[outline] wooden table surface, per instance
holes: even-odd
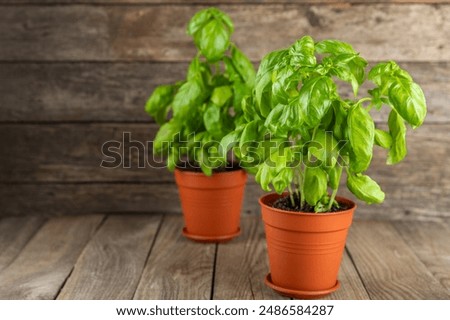
[[[47,219],[36,217],[8,217],[0,219],[0,299],[283,299],[264,285],[263,280],[269,270],[262,222],[259,216],[247,215],[242,218],[242,233],[239,238],[224,244],[199,244],[186,239],[180,234],[184,223],[179,215],[124,215],[94,215],[58,217]],[[350,231],[339,275],[341,288],[326,299],[450,299],[450,220],[435,221],[354,221]]]

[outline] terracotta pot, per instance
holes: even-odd
[[[177,169],[175,171],[175,177],[179,192],[185,225],[183,232],[185,236],[193,240],[205,242],[216,242],[227,241],[239,235],[240,231],[240,214],[247,175],[244,170],[238,170],[216,173],[209,177],[199,172],[184,171]]]
[[[340,288],[337,278],[348,231],[352,221],[353,213],[356,207],[355,203],[345,198],[337,197],[337,202],[346,204],[350,208],[344,211],[329,213],[309,213],[293,212],[272,208],[273,202],[282,196],[277,194],[269,194],[260,198],[259,202],[262,209],[262,217],[265,225],[265,229],[271,273],[266,278],[266,284],[273,289],[283,295],[298,298],[316,298],[330,293]]]

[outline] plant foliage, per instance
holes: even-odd
[[[188,23],[187,32],[193,39],[198,51],[188,68],[186,79],[177,83],[168,85],[162,85],[156,88],[146,103],[145,110],[161,126],[154,140],[153,147],[153,153],[166,155],[168,169],[173,170],[182,157],[187,157],[189,162],[200,166],[205,175],[211,175],[213,168],[224,166],[227,162],[219,156],[219,143],[225,135],[234,130],[242,119],[243,109],[241,102],[243,97],[251,94],[255,78],[255,71],[252,64],[248,59],[231,40],[234,27],[230,17],[216,8],[210,8],[197,12]]]
[[[350,44],[335,40],[314,41],[311,37],[305,36],[286,49],[271,52],[264,57],[258,70],[252,95],[245,98],[241,105],[240,126],[223,138],[222,145],[227,145],[231,141],[238,141],[238,146],[233,149],[250,171],[256,174],[256,180],[265,191],[273,189],[280,194],[288,189],[294,206],[294,193],[300,201],[300,210],[307,205],[314,207],[316,212],[328,211],[334,206],[339,206],[335,199],[344,168],[347,176],[347,186],[356,197],[368,203],[382,203],[385,196],[379,185],[364,173],[370,166],[375,145],[388,150],[387,164],[399,163],[406,155],[406,123],[415,128],[422,124],[426,115],[426,104],[423,92],[408,73],[392,61],[377,64],[366,73],[367,63]],[[370,113],[371,109],[377,111],[384,107],[390,108],[387,131],[377,128]],[[353,99],[343,99],[338,91],[338,83],[347,82],[353,91]],[[365,97],[358,97],[359,88],[366,80],[370,80],[374,86]]]

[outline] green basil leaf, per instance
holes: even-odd
[[[292,168],[283,168],[276,176],[272,181],[272,184],[275,190],[278,194],[282,194],[285,189],[290,185],[293,179],[293,172]]]
[[[270,186],[269,186],[276,174],[276,172],[275,168],[271,167],[265,163],[262,163],[262,164],[258,166],[258,170],[255,177],[256,182],[260,184],[262,189],[265,191],[270,192],[271,190]]]
[[[209,104],[204,114],[203,115],[203,119],[206,130],[215,138],[221,138],[223,135],[223,130],[224,130],[222,122],[221,112],[221,108],[218,106],[214,104]]]
[[[321,161],[323,166],[330,167],[334,167],[337,161],[338,156],[338,143],[334,137],[332,132],[321,130],[317,130],[314,140],[309,143],[308,149],[311,154]]]
[[[271,153],[268,159],[266,159],[266,163],[268,163],[271,167],[275,166],[277,172],[279,172],[284,168],[288,167],[293,160],[293,156],[292,148],[283,144],[280,144],[275,151]]]
[[[345,128],[347,128],[347,113],[348,113],[344,106],[342,106],[342,102],[337,100],[333,103],[333,107],[335,120],[333,128],[333,133],[336,138],[341,140],[345,140],[347,139],[346,135]]]
[[[304,36],[299,40],[294,43],[289,50],[289,54],[291,58],[290,61],[291,65],[296,66],[304,67],[305,66],[314,66],[316,63],[316,58],[314,54],[315,47],[313,39],[309,36]]]
[[[192,111],[191,109],[196,107],[200,105],[204,99],[205,93],[204,86],[202,81],[200,77],[196,77],[191,79],[182,85],[175,96],[172,104],[173,112],[175,117],[187,117],[188,113]]]
[[[327,195],[327,176],[326,172],[319,167],[307,167],[305,171],[304,183],[305,185],[304,194],[306,202],[311,206],[315,206],[323,197]]]
[[[230,132],[221,139],[219,153],[221,157],[226,158],[227,152],[232,148],[238,143],[240,139],[241,131],[236,131],[236,130]]]
[[[236,81],[242,82],[243,80],[242,76],[240,74],[237,70],[231,58],[227,56],[224,56],[223,61],[225,65],[225,70],[227,75],[230,82],[238,82]]]
[[[198,47],[201,52],[206,58],[209,62],[215,62],[221,59],[229,46],[231,34],[227,29],[221,21],[215,19],[210,21],[200,30],[199,35],[197,39]]]
[[[406,140],[406,127],[404,121],[398,114],[395,110],[391,110],[390,115],[389,113],[388,123],[390,134],[392,137],[392,144],[389,150],[387,161],[387,164],[395,164],[403,160],[407,153]]]
[[[176,85],[163,85],[157,87],[153,92],[146,104],[145,107],[146,112],[154,118],[156,122],[160,125],[164,124],[166,121],[167,114],[169,110],[175,94],[176,90]]]
[[[342,172],[342,167],[338,164],[337,164],[329,170],[328,175],[329,183],[330,187],[334,190],[336,190],[339,188],[340,180]]]
[[[348,136],[354,157],[350,163],[350,169],[354,172],[358,173],[366,170],[370,164],[372,158],[375,129],[373,119],[367,111],[359,105],[355,105],[349,112],[347,119],[348,127]]]
[[[187,76],[187,80],[195,80],[195,78],[202,78],[204,84],[210,84],[212,80],[212,76],[211,71],[208,64],[200,62],[199,58],[195,57],[191,62],[189,66]]]
[[[308,126],[312,128],[317,126],[327,112],[336,96],[336,84],[328,77],[324,76],[320,76],[304,82],[299,94],[298,100],[300,108],[305,116],[305,121]]]
[[[221,107],[225,105],[233,95],[233,94],[232,90],[230,86],[221,86],[220,87],[216,87],[213,91],[210,99],[216,106]]]
[[[396,63],[392,61],[384,62],[379,63],[373,67],[370,71],[368,75],[368,79],[374,82],[379,88],[379,96],[386,95],[389,88],[395,79],[395,75],[400,68]]]
[[[193,16],[188,24],[187,31],[188,35],[194,36],[209,22],[212,17],[211,9],[205,9],[198,12]]]
[[[298,104],[289,105],[285,105],[279,104],[270,112],[264,124],[265,126],[272,135],[279,137],[285,137],[291,132],[296,131],[301,124],[301,121],[303,117],[300,113],[301,111]]]
[[[265,56],[261,62],[256,76],[255,83],[255,99],[256,105],[260,113],[263,117],[267,117],[272,107],[271,99],[272,89],[272,74],[276,66],[282,62],[288,55],[288,50],[284,49],[286,50],[281,50],[272,52]]]
[[[287,67],[280,70],[274,71],[272,75],[272,84],[271,107],[275,106],[279,104],[288,104],[293,97],[298,95],[297,87],[300,79],[300,75],[297,71],[290,67]]]
[[[392,105],[400,115],[404,119],[414,128],[419,127],[423,122],[425,118],[427,110],[425,97],[420,86],[415,83],[405,79],[398,78],[389,88],[389,99]]]
[[[237,47],[233,45],[231,50],[232,60],[234,66],[241,76],[243,80],[247,85],[251,87],[254,85],[255,81],[256,74],[253,65],[246,55],[243,54]]]
[[[246,122],[250,122],[256,119],[259,119],[259,115],[255,107],[254,102],[251,96],[245,96],[241,101],[241,107],[244,114],[244,118]]]
[[[335,75],[342,80],[351,83],[353,90],[354,95],[357,96],[360,85],[364,82],[365,76],[365,69],[367,62],[356,54],[341,54],[330,59],[334,65],[330,74]]]
[[[330,107],[327,112],[322,119],[321,124],[320,126],[326,130],[327,131],[331,131],[333,130],[334,112],[333,107]]]
[[[242,111],[243,99],[250,96],[252,92],[252,88],[248,86],[244,83],[240,81],[235,81],[233,84],[233,95],[234,93],[233,100],[233,107],[235,112],[239,112]],[[254,113],[252,116],[253,120],[255,116],[255,114]]]
[[[373,180],[369,176],[360,174],[348,174],[347,179],[347,186],[350,191],[359,199],[369,204],[376,203],[381,203],[385,200],[385,195],[378,184]]]
[[[195,57],[191,62],[188,68],[187,77],[188,80],[190,80],[200,76],[201,74],[201,64],[199,59],[197,58],[199,57]]]
[[[243,130],[239,144],[239,148],[240,148],[242,154],[245,155],[247,154],[247,148],[249,145],[253,145],[255,142],[259,141],[259,136],[258,132],[259,126],[259,120],[255,120],[248,123]]]
[[[207,176],[211,176],[212,174],[212,169],[209,163],[208,162],[208,156],[204,149],[203,148],[199,148],[196,152],[197,156],[196,159],[197,157],[198,162],[203,173]]]
[[[283,113],[286,106],[281,104],[279,104],[273,109],[271,111],[267,117],[264,124],[265,126],[272,135],[285,136],[286,136],[288,131],[284,125],[282,126],[278,125],[281,123],[280,120],[283,116]]]
[[[225,24],[231,34],[232,33],[234,32],[234,27],[233,23],[231,19],[227,14],[220,10],[216,8],[209,8],[210,11],[211,9],[212,14],[215,18],[220,20]]]
[[[169,145],[174,141],[175,135],[180,133],[181,128],[179,123],[175,119],[171,119],[171,120],[160,127],[155,138],[153,142],[153,154],[159,154],[168,149]]]
[[[336,40],[326,40],[318,42],[315,46],[315,50],[320,54],[335,54],[333,55],[342,54],[354,54],[356,53],[352,46],[350,44]]]
[[[379,129],[375,129],[375,138],[374,143],[379,146],[383,148],[387,149],[391,148],[393,139],[389,132],[384,131]]]
[[[381,93],[380,88],[373,88],[375,89],[368,90],[368,92],[372,97],[372,106],[374,106],[377,110],[381,110],[383,103],[384,103],[383,98],[382,96],[381,98]]]
[[[176,167],[179,161],[180,161],[179,156],[179,149],[176,147],[172,147],[174,148],[170,148],[170,151],[167,160],[167,164],[168,170],[172,172]]]
[[[288,146],[290,142],[285,139],[281,138],[276,138],[268,137],[270,138],[258,142],[258,145],[256,150],[257,160],[260,161],[264,161],[268,159],[272,162],[275,155],[271,155],[275,152],[279,152],[277,151],[284,148],[284,146]],[[289,154],[289,160],[286,156],[285,160],[293,161],[292,160],[293,153]],[[286,167],[287,162],[283,163]],[[276,161],[280,162],[280,158]],[[283,153],[287,151],[283,151]]]

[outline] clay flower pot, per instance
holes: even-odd
[[[244,190],[247,177],[246,173],[243,169],[238,170],[216,173],[209,177],[200,172],[185,171],[177,169],[175,171],[175,177],[179,192],[185,225],[182,233],[188,238],[196,241],[207,242],[218,242],[227,241],[239,235],[240,231],[240,215],[242,204]]]
[[[350,208],[344,211],[329,213],[308,213],[294,212],[277,209],[272,207],[273,202],[282,196],[275,194],[269,194],[260,198],[259,202],[262,209],[262,216],[265,226],[265,230],[269,259],[270,271],[265,280],[266,285],[283,295],[296,298],[317,298],[328,294],[338,289],[340,284],[337,278],[348,231],[352,221],[353,213],[356,207],[355,203],[347,199],[338,197],[335,199],[340,203],[344,203]]]

